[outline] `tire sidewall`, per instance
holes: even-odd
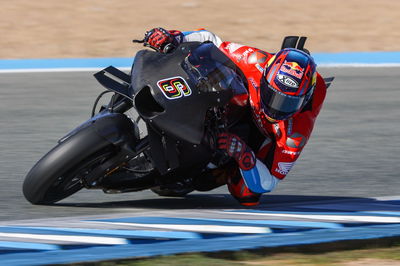
[[[46,204],[53,203],[61,199],[52,200],[47,198],[50,188],[57,178],[67,172],[75,169],[79,167],[81,162],[88,158],[92,155],[102,150],[111,145],[109,142],[100,136],[90,127],[88,127],[78,132],[56,146],[40,159],[29,172],[26,177],[23,184],[23,194],[28,201],[34,204]]]

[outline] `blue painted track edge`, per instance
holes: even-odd
[[[38,59],[0,59],[0,71],[9,70],[22,70],[45,69],[62,69],[103,68],[111,65],[122,68],[131,67],[134,57],[100,58],[68,58]],[[340,65],[393,65],[395,66],[400,65],[400,51],[396,52],[355,52],[333,53],[313,53],[312,55],[319,66]]]

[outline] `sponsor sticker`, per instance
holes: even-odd
[[[191,94],[191,90],[187,83],[186,82],[182,77],[176,76],[178,77],[173,77],[161,80],[160,79],[157,83],[158,88],[162,91],[163,95],[168,99],[172,100],[173,99],[177,99],[181,97],[190,96]]]
[[[299,133],[295,132],[287,138],[286,144],[288,147],[295,148],[302,148],[306,143],[306,137]]]
[[[230,53],[232,53],[244,46],[244,45],[239,44],[235,43],[229,43],[226,47],[227,51],[228,49]]]
[[[291,136],[290,135],[292,134],[293,126],[293,119],[292,117],[288,119],[287,122],[288,126],[287,127],[287,135]]]
[[[252,85],[257,91],[259,88],[257,83],[253,77],[249,77],[248,79]]]
[[[242,58],[247,58],[249,54],[250,53],[254,51],[252,48],[248,48],[245,52],[238,57],[237,61],[240,62],[242,60],[244,59]]]
[[[282,153],[295,156],[300,154],[302,152],[297,152],[286,150],[282,150]]]
[[[278,123],[274,123],[273,126],[276,134],[279,138],[281,135],[281,131]]]
[[[286,86],[293,88],[298,88],[299,86],[298,82],[297,81],[293,79],[288,76],[281,74],[277,74],[277,78],[279,82]]]
[[[251,64],[264,64],[266,61],[268,56],[269,55],[264,52],[259,50],[251,54],[248,58],[248,63]]]
[[[275,169],[275,171],[283,175],[287,175],[289,171],[290,171],[294,164],[294,162],[279,162],[278,164],[278,168]]]
[[[295,62],[289,62],[285,60],[280,69],[283,72],[288,73],[288,74],[297,78],[300,79],[303,77],[304,72],[304,68],[301,68],[299,64]]]
[[[264,68],[259,64],[257,64],[259,63],[255,64],[255,66],[259,71],[259,72],[263,73],[264,72]]]

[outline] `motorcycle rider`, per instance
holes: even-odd
[[[183,32],[175,30],[166,30],[162,28],[155,28],[145,33],[144,44],[162,53],[167,53],[183,42],[197,41],[202,42],[212,42],[235,63],[239,70],[243,83],[247,85],[248,96],[237,101],[243,106],[248,106],[250,114],[246,121],[250,124],[250,136],[245,141],[232,132],[223,133],[219,135],[218,148],[222,150],[236,162],[234,166],[213,170],[209,182],[210,186],[202,190],[207,190],[226,183],[230,192],[242,205],[251,206],[258,204],[262,193],[270,192],[275,189],[280,180],[284,179],[293,166],[310,137],[314,124],[322,106],[326,93],[326,85],[320,74],[316,72],[316,65],[306,49],[302,50],[291,48],[286,48],[274,54],[252,47],[230,42],[224,42],[212,32],[202,29],[189,32]]]

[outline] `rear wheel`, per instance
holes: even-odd
[[[86,128],[60,143],[45,155],[30,171],[25,178],[23,186],[23,192],[26,199],[33,204],[50,204],[63,199],[75,193],[84,187],[85,183],[84,177],[89,174],[92,170],[99,166],[118,153],[118,149],[104,139],[99,136],[90,128]]]

